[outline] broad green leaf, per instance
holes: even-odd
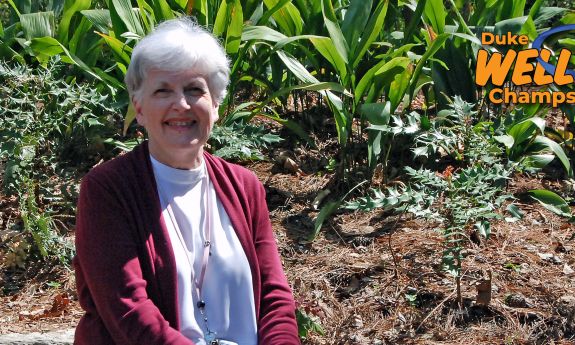
[[[267,25],[269,20],[276,12],[280,10],[287,4],[291,2],[291,0],[279,0],[274,6],[263,13],[261,17],[256,24],[261,25]]]
[[[459,7],[455,4],[453,0],[449,0],[447,1],[451,4],[451,8],[454,13],[455,11],[455,16],[457,17],[457,21],[460,26],[466,34],[470,35],[474,35],[474,34],[470,29],[468,25],[466,20],[460,12],[459,9],[461,7]]]
[[[534,144],[538,144],[547,146],[555,155],[559,159],[563,165],[569,177],[573,177],[573,172],[571,167],[571,163],[569,159],[565,153],[562,147],[556,142],[544,136],[537,136],[534,141]]]
[[[213,28],[213,34],[217,36],[222,37],[225,32],[227,26],[229,21],[228,1],[224,0],[220,3],[220,7],[218,9],[216,17]]]
[[[347,77],[347,73],[346,62],[340,54],[330,38],[324,37],[311,37],[310,40],[314,46],[328,61],[334,68],[337,73],[340,80],[345,81]]]
[[[405,69],[410,62],[410,59],[407,57],[396,57],[387,62],[374,73],[375,76],[379,76],[387,73],[392,70],[399,66],[402,70]]]
[[[529,17],[530,17],[535,20],[537,18],[542,5],[543,5],[544,0],[535,0],[529,12]],[[549,17],[548,19],[550,19]]]
[[[442,0],[427,0],[425,6],[424,13],[436,34],[441,34],[445,32],[445,18],[447,17],[447,13],[444,5]]]
[[[543,2],[543,0],[537,0],[533,6],[530,11],[530,16],[533,20],[536,27],[543,25],[554,17],[568,12],[568,9],[564,8],[554,7],[544,7],[540,8],[536,16],[531,14],[534,10],[538,4]]]
[[[498,35],[504,35],[508,33],[517,34],[521,33],[523,27],[529,18],[528,16],[519,17],[510,19],[503,20],[495,24],[494,33]]]
[[[355,50],[360,40],[361,36],[370,16],[373,0],[351,0],[349,7],[345,13],[345,17],[341,26],[341,30],[350,48],[351,53]]]
[[[117,37],[126,32],[132,32],[137,34],[142,37],[146,35],[141,24],[129,0],[110,0],[112,5],[109,9],[110,9],[110,13],[114,31]]]
[[[428,59],[432,57],[443,45],[448,38],[449,38],[450,34],[446,33],[441,33],[443,34],[438,35],[435,40],[431,44],[431,45],[426,51],[417,64],[412,76],[410,83],[410,95],[413,95],[413,90],[417,84],[420,74],[424,66]]]
[[[363,33],[359,43],[351,54],[351,62],[352,69],[355,69],[359,64],[361,60],[372,44],[381,33],[388,8],[389,0],[377,0],[380,2],[371,16]]]
[[[512,3],[513,4],[512,9],[512,17],[519,17],[524,15],[525,10],[526,0],[513,0]]]
[[[572,51],[575,50],[575,39],[569,38],[564,38],[566,39],[562,39],[558,40],[558,43],[563,47],[567,48]]]
[[[106,72],[97,67],[93,67],[92,69],[96,75],[97,75],[110,86],[110,90],[113,96],[116,92],[116,90],[125,90],[125,85],[123,79],[120,81],[112,76],[109,72]],[[120,62],[116,62],[116,66],[125,76],[126,70],[126,66]]]
[[[97,31],[108,34],[109,30],[112,26],[111,16],[109,10],[101,9],[94,9],[90,10],[85,10],[80,12],[96,27]]]
[[[296,311],[296,317],[298,328],[298,334],[300,338],[307,338],[309,332],[313,332],[323,336],[325,332],[319,323],[315,322],[313,319],[303,312],[298,308]]]
[[[363,98],[366,92],[372,85],[375,72],[382,68],[388,61],[382,60],[373,67],[368,70],[357,85],[355,89],[354,96],[354,102],[356,105],[363,101]]]
[[[328,201],[321,209],[318,215],[315,219],[314,224],[314,230],[312,234],[308,238],[309,241],[313,241],[317,236],[323,224],[328,217],[336,211],[337,211],[341,203],[341,200],[334,201]]]
[[[72,37],[68,43],[68,47],[71,53],[77,55],[77,48],[81,39],[85,41],[90,34],[89,31],[93,26],[91,22],[84,17],[82,17],[79,25],[75,29],[74,33]]]
[[[13,59],[24,65],[25,64],[26,64],[24,57],[17,52],[15,51],[9,46],[1,40],[0,41],[0,57],[6,61],[12,60]]]
[[[14,2],[13,0],[8,0],[8,2],[14,11],[17,15],[19,17],[20,17],[22,13],[18,7]],[[26,10],[22,11],[25,13],[29,13],[29,9],[30,11],[29,7],[27,11]]]
[[[349,46],[345,39],[341,30],[339,26],[337,17],[336,16],[332,5],[331,0],[321,0],[322,4],[322,10],[324,21],[331,39],[336,48],[343,60],[347,63],[348,61],[348,56]]]
[[[375,72],[373,80],[375,85],[372,89],[366,100],[368,102],[374,102],[375,100],[383,89],[389,89],[389,96],[393,95],[394,98],[392,102],[392,113],[395,109],[397,103],[405,92],[405,82],[402,82],[400,78],[398,83],[402,83],[401,85],[395,84],[395,87],[401,88],[398,90],[393,90],[395,79],[405,71],[410,63],[410,59],[407,57],[397,57],[392,59],[385,64],[378,70]],[[403,94],[400,96],[399,93]]]
[[[131,57],[132,48],[116,38],[102,33],[96,32],[99,35],[105,40],[108,45],[112,50],[121,60],[123,62],[127,65],[130,63]]]
[[[275,11],[272,17],[275,21],[279,27],[286,35],[291,36],[300,35],[302,31],[303,27],[302,19],[299,10],[290,2],[282,6],[281,6],[279,10]],[[273,9],[281,0],[264,0],[264,3],[268,9]]]
[[[521,29],[520,34],[524,34],[528,36],[530,40],[534,40],[538,35],[539,34],[535,25],[533,21],[529,16]]]
[[[226,52],[229,54],[234,54],[238,52],[241,41],[242,30],[243,26],[243,13],[242,6],[240,0],[235,0],[230,8],[230,23],[227,29],[226,40]]]
[[[204,26],[213,26],[213,23],[209,22],[210,15],[207,0],[190,0],[187,5],[187,9],[186,13],[193,15],[198,21],[198,23]]]
[[[382,150],[381,146],[384,135],[388,132],[384,131],[374,130],[369,130],[372,127],[368,127],[368,132],[367,131],[368,139],[368,145],[367,149],[368,159],[368,165],[370,169],[374,168],[381,154]]]
[[[265,105],[271,103],[271,101],[283,95],[289,94],[291,92],[295,90],[320,91],[328,90],[343,93],[347,92],[341,84],[332,82],[319,82],[315,83],[307,83],[285,87],[275,92],[265,101],[261,102],[259,106],[255,108],[253,112],[256,113],[260,111]]]
[[[360,106],[359,111],[361,117],[368,120],[370,124],[375,125],[388,125],[390,120],[391,114],[391,104],[389,101],[384,103],[365,103]]]
[[[76,65],[80,68],[85,72],[98,80],[105,81],[81,60],[69,52],[67,48],[62,45],[59,41],[54,38],[50,37],[33,38],[30,47],[36,52],[47,55],[52,54],[58,50],[57,46],[61,47],[61,52],[65,54],[62,58],[62,61]]]
[[[249,17],[252,18],[255,12],[259,12],[261,10],[263,15],[263,3],[259,0],[243,0],[242,5],[244,13],[244,17],[247,18]]]
[[[490,222],[485,220],[484,221],[480,221],[475,223],[475,226],[481,236],[488,239],[490,237],[491,231]]]
[[[509,135],[503,135],[499,136],[495,136],[494,139],[498,142],[502,143],[508,150],[512,148],[515,142],[513,136]]]
[[[416,30],[418,26],[421,21],[422,15],[427,2],[427,0],[419,0],[416,7],[415,11],[411,17],[409,24],[406,26],[406,30],[404,32],[403,43],[405,44],[413,40],[416,34]]]
[[[520,208],[517,205],[513,204],[509,204],[506,208],[507,211],[511,214],[514,219],[522,219],[524,214]]]
[[[154,15],[155,10],[144,0],[136,0],[138,7],[138,14],[142,24],[145,32],[152,32],[153,26],[156,21],[154,18],[155,14]]]
[[[152,5],[154,13],[156,23],[159,23],[166,20],[175,18],[175,16],[172,10],[166,0],[152,0]]]
[[[193,0],[172,0],[182,9],[187,9],[189,3],[193,3],[195,1]]]
[[[259,114],[264,116],[277,122],[286,128],[292,131],[302,139],[306,142],[313,147],[315,147],[314,143],[309,136],[308,132],[302,129],[300,125],[295,121],[281,118],[276,112],[272,115],[265,113]]]
[[[528,155],[523,157],[520,161],[521,165],[525,166],[526,167],[540,169],[548,165],[555,158],[555,154],[534,154],[532,155]]]
[[[31,40],[32,38],[45,37],[53,37],[55,25],[54,20],[54,12],[35,12],[37,13],[25,14],[20,15],[20,22],[26,38],[27,40]]]
[[[24,14],[39,12],[38,5],[39,5],[39,1],[25,0],[15,0],[15,5],[19,8],[21,13]]]
[[[225,49],[228,54],[235,54],[239,49],[240,41],[242,36],[243,14],[240,0],[229,0],[227,1],[222,1],[217,13],[216,20],[214,26],[213,33],[218,36],[222,37],[225,32],[225,37],[223,37],[225,41],[224,45]]]
[[[403,72],[396,75],[394,79],[389,88],[388,97],[391,102],[391,107],[395,111],[405,95],[409,87],[409,84],[413,69],[412,65],[408,64]]]
[[[481,47],[483,46],[480,39],[475,36],[473,36],[468,34],[458,33],[456,32],[451,34],[454,36],[460,37],[469,41],[472,43],[473,43],[479,47]]]
[[[58,55],[64,51],[63,47],[59,43],[58,41],[53,38],[49,37],[45,37],[39,38],[32,39],[30,46],[34,52],[38,61],[39,61],[41,65],[46,66],[47,63],[52,56]]]
[[[68,41],[69,35],[70,23],[73,17],[77,12],[90,9],[91,4],[91,0],[66,0],[64,5],[64,9],[63,14],[60,20],[58,30],[58,40],[62,43],[66,45]]]
[[[220,116],[221,122],[220,120],[220,125],[227,126],[231,126],[234,122],[243,121],[250,121],[252,112],[247,109],[249,107],[256,107],[262,103],[250,102],[244,102],[234,108],[231,112],[227,114],[223,113]],[[221,107],[220,110],[221,112]]]
[[[348,134],[348,126],[349,122],[348,115],[343,107],[343,103],[339,97],[329,91],[321,91],[322,94],[327,97],[328,103],[334,115],[334,118],[336,122],[336,127],[338,134],[338,142],[342,145],[347,142]],[[276,53],[280,58],[286,67],[302,82],[311,84],[320,82],[296,59],[284,51],[277,51]]]
[[[264,13],[263,8],[264,5],[263,2],[259,2],[259,4],[255,7],[253,12],[252,13],[252,14],[246,22],[247,25],[257,25],[258,22],[259,24]]]
[[[294,57],[283,51],[277,51],[276,53],[284,63],[287,68],[301,81],[305,83],[318,83],[319,81],[296,59]]]
[[[511,136],[514,138],[514,145],[518,145],[531,138],[536,133],[536,129],[539,129],[539,133],[543,133],[545,128],[545,120],[541,118],[537,117],[533,117],[522,121],[512,126],[507,132]]]
[[[569,206],[563,198],[557,194],[549,190],[530,190],[528,193],[531,197],[539,202],[547,209],[559,215],[566,217],[571,217],[571,211]]]
[[[264,26],[248,26],[243,29],[241,40],[243,41],[256,40],[261,40],[274,42],[278,42],[287,38],[285,35],[271,28]]]
[[[330,91],[326,91],[322,94],[327,97],[329,107],[333,113],[334,118],[336,123],[336,127],[338,135],[338,142],[341,146],[345,146],[347,142],[351,129],[351,118],[352,114],[349,113],[345,107],[344,109],[342,100]]]

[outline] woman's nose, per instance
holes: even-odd
[[[178,93],[174,102],[174,107],[179,110],[189,110],[191,107],[189,102],[185,94],[183,93]]]

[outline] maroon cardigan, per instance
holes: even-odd
[[[85,312],[76,329],[74,344],[194,344],[179,332],[176,265],[171,244],[163,217],[146,141],[127,154],[93,168],[83,179],[77,208],[76,243],[77,254],[74,260],[79,301]],[[254,174],[246,169],[205,153],[204,156],[210,178],[236,232],[250,264],[253,283],[259,343],[263,345],[274,344],[282,345],[299,344],[294,301],[282,268],[271,226],[263,187]]]

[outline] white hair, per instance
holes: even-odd
[[[172,72],[194,69],[206,79],[211,94],[214,101],[220,104],[226,96],[226,90],[229,80],[229,61],[222,46],[216,38],[189,17],[182,17],[163,22],[137,44],[133,51],[130,64],[126,73],[125,80],[130,96],[137,97],[143,82],[146,78],[147,72],[153,69]]]

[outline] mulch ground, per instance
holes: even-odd
[[[519,198],[516,203],[525,213],[523,218],[515,222],[498,221],[493,224],[491,239],[470,243],[466,252],[462,285],[465,307],[461,310],[455,303],[455,284],[452,278],[441,270],[442,237],[432,224],[410,218],[375,211],[367,213],[346,211],[338,213],[327,222],[314,241],[310,242],[306,239],[313,229],[313,219],[319,213],[312,205],[317,195],[329,186],[330,174],[313,173],[315,167],[326,163],[320,149],[312,152],[303,149],[296,152],[283,152],[282,157],[291,157],[292,162],[285,165],[285,158],[251,164],[247,167],[254,170],[266,187],[270,212],[284,266],[299,307],[323,328],[324,335],[310,332],[303,344],[575,344],[575,227],[531,200]],[[25,269],[2,269],[0,280],[0,334],[55,330],[73,328],[82,314],[75,294],[73,273],[69,270],[29,261]],[[559,182],[518,175],[508,188],[517,195],[529,189],[548,187],[557,190],[570,187]],[[478,293],[490,279],[487,297]]]

